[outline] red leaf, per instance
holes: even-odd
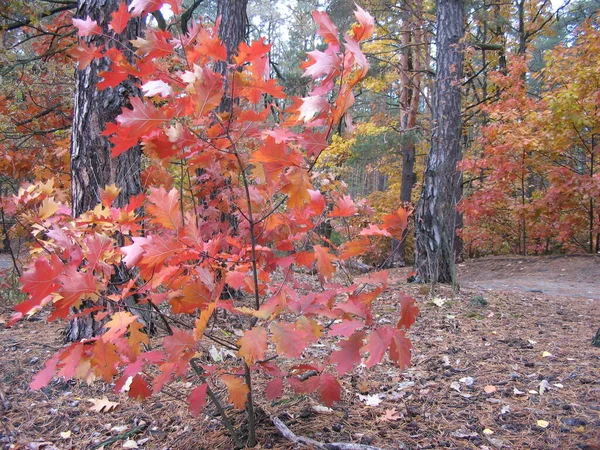
[[[162,124],[167,122],[167,118],[163,110],[157,108],[150,102],[144,103],[139,97],[133,97],[130,99],[133,110],[125,109],[115,120],[123,127],[127,127],[130,134],[129,137],[135,136],[140,137],[152,129]]]
[[[273,378],[267,385],[265,390],[266,398],[271,401],[276,399],[282,397],[283,393],[283,378]]]
[[[30,384],[30,388],[34,390],[38,390],[46,386],[52,379],[56,371],[61,353],[56,353],[51,359],[46,362],[44,369],[36,374]]]
[[[96,292],[96,280],[94,276],[91,272],[81,272],[77,270],[77,267],[72,266],[68,266],[64,273],[58,278],[62,285],[58,291],[62,296],[63,298],[60,302],[62,310],[63,305],[72,306],[76,306],[82,298],[87,294],[92,294]]]
[[[236,64],[241,66],[248,62],[252,62],[261,59],[267,55],[270,51],[272,46],[269,44],[265,44],[265,38],[261,38],[261,39],[254,41],[249,45],[244,42],[241,43],[236,54],[233,59]]]
[[[333,376],[329,374],[322,374],[317,378],[319,378],[319,382],[317,390],[322,402],[329,407],[333,405],[333,403],[340,401],[341,397],[341,386],[338,380]]]
[[[350,217],[356,214],[358,211],[352,199],[349,195],[344,195],[343,197],[339,198],[331,213],[330,212],[329,217]]]
[[[331,353],[330,360],[331,363],[337,363],[337,369],[340,376],[352,369],[355,364],[360,364],[361,361],[360,350],[363,346],[363,340],[366,333],[362,332],[356,332],[347,339],[339,342],[338,345],[341,348]]]
[[[262,327],[255,327],[244,332],[244,336],[237,341],[237,345],[239,346],[238,356],[243,357],[248,365],[251,365],[255,362],[264,359],[267,348],[267,331]]]
[[[143,376],[137,373],[133,378],[131,383],[129,387],[128,396],[137,400],[143,400],[151,396],[152,392]]]
[[[392,237],[392,236],[387,230],[383,230],[376,225],[374,224],[370,224],[369,227],[363,229],[360,233],[361,236],[379,236]]]
[[[393,336],[389,352],[390,358],[393,361],[403,370],[407,368],[410,364],[412,344],[408,338],[406,338],[404,331],[396,330]]]
[[[400,295],[401,317],[397,325],[398,329],[403,327],[407,330],[414,324],[418,315],[419,311],[415,299],[411,296],[407,294],[401,293]]]
[[[53,254],[48,261],[46,258],[41,257],[36,260],[33,268],[28,269],[20,279],[22,286],[22,291],[30,294],[30,302],[28,302],[15,306],[15,310],[23,314],[29,313],[32,308],[38,304],[47,296],[56,290],[59,286],[58,279],[63,270],[63,265],[58,256]]]
[[[126,1],[123,1],[115,12],[112,13],[111,20],[108,27],[116,33],[121,34],[125,29],[130,18]]]
[[[326,44],[333,44],[339,48],[340,44],[338,38],[339,33],[337,28],[328,15],[324,12],[317,11],[313,11],[312,14],[313,19],[319,26],[318,33],[324,40]]]
[[[95,20],[93,20],[88,16],[85,20],[81,19],[73,18],[72,21],[73,25],[78,29],[78,35],[84,37],[95,35],[102,35],[102,30]]]
[[[325,209],[325,199],[321,192],[316,190],[309,190],[310,202],[309,206],[312,210],[313,215],[318,216],[322,214]]]
[[[169,360],[173,361],[181,359],[185,354],[189,354],[191,352],[195,352],[196,342],[194,338],[190,333],[174,328],[173,329],[173,335],[165,337],[163,344],[165,352],[169,355]]]
[[[181,79],[188,84],[186,91],[191,95],[187,98],[189,113],[193,112],[198,118],[206,116],[215,108],[220,104],[223,93],[223,79],[221,75],[213,71],[207,67],[204,68],[194,65],[194,72],[186,71]]]
[[[309,60],[301,65],[305,69],[303,76],[315,79],[321,76],[335,76],[339,73],[339,69],[341,66],[341,60],[338,54],[334,51],[329,50],[325,52],[314,50],[307,53]]]
[[[165,0],[134,0],[130,3],[129,7],[131,11],[131,17],[138,17],[142,15],[142,13],[150,13],[160,9]]]
[[[339,336],[348,337],[357,330],[365,326],[364,322],[359,320],[352,320],[346,319],[339,323],[333,325],[330,329],[328,335],[331,336]]]
[[[189,404],[189,408],[193,416],[198,416],[206,404],[206,395],[208,384],[204,383],[199,386],[192,390],[192,391],[186,400]]]
[[[367,343],[361,350],[363,353],[368,352],[369,356],[365,362],[366,367],[370,367],[379,363],[390,346],[395,330],[391,327],[385,326],[371,332],[367,338]]]

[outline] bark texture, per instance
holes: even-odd
[[[115,206],[122,206],[127,203],[130,197],[141,192],[140,166],[141,150],[139,146],[134,147],[113,159],[110,154],[111,144],[102,134],[107,123],[115,121],[122,108],[129,106],[129,98],[139,94],[133,80],[126,80],[117,87],[98,90],[96,84],[100,80],[99,73],[107,69],[110,62],[106,58],[92,61],[85,70],[77,70],[75,77],[76,84],[71,148],[72,212],[75,217],[95,207],[100,202],[99,191],[107,185],[115,184],[122,189],[115,202]],[[89,16],[99,24],[107,35],[111,34],[108,28],[112,13],[116,10],[121,2],[117,0],[80,0],[75,17],[84,19]],[[95,321],[92,315],[86,315],[75,318],[71,321],[65,333],[65,341],[72,342],[94,336],[101,333],[103,324]],[[115,39],[107,39],[103,36],[93,36],[85,39],[98,46],[103,45],[110,47],[117,45],[121,48],[131,48],[129,41],[140,35],[142,30],[142,21],[138,19],[130,19],[127,28]],[[117,267],[115,277],[123,275],[124,267]],[[90,307],[85,301],[82,308]]]
[[[416,237],[415,265],[419,279],[423,282],[455,282],[454,271],[456,240],[456,229],[459,219],[456,207],[461,195],[461,174],[455,167],[461,156],[461,86],[463,71],[463,54],[461,41],[464,35],[464,0],[438,0],[437,15],[437,66],[433,108],[433,128],[430,152],[428,156],[421,195],[416,211],[415,221]]]
[[[74,217],[93,208],[100,202],[99,190],[110,184],[117,184],[122,190],[114,205],[119,206],[125,205],[130,197],[141,192],[140,169],[141,148],[137,146],[112,159],[110,155],[111,145],[106,137],[102,136],[106,123],[113,122],[120,113],[122,108],[129,106],[129,97],[139,95],[131,80],[127,80],[115,88],[97,90],[96,83],[101,80],[98,74],[108,68],[110,62],[105,59],[93,60],[86,69],[76,71],[76,85],[72,134],[71,157],[72,191],[72,207]],[[121,2],[116,0],[81,0],[75,17],[85,19],[88,15],[97,22],[109,36],[108,24],[112,14],[118,7]],[[137,38],[141,31],[141,19],[130,19],[128,26],[116,41],[107,39],[103,36],[93,36],[87,39],[96,45],[116,46],[131,48],[129,40]]]

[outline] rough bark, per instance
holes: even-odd
[[[113,159],[110,155],[111,143],[102,134],[107,123],[115,121],[121,110],[129,105],[129,98],[138,95],[133,80],[126,80],[117,87],[98,90],[95,86],[100,79],[99,73],[109,68],[109,62],[105,59],[93,60],[86,69],[76,71],[75,80],[76,85],[72,131],[71,156],[72,196],[72,212],[75,217],[95,207],[100,202],[99,191],[107,185],[115,184],[122,189],[115,202],[115,206],[122,206],[127,203],[130,197],[141,192],[140,167],[141,150],[139,146],[134,147]],[[116,10],[121,2],[117,0],[80,0],[76,14],[77,18],[85,18],[89,16],[99,24],[107,34],[112,12]],[[72,320],[67,328],[65,340],[71,342],[91,337],[100,333],[103,325],[95,321],[92,315],[84,315]],[[138,19],[130,19],[127,28],[115,39],[107,39],[103,36],[93,36],[87,39],[96,45],[115,46],[131,48],[129,41],[140,35],[142,30],[142,21]],[[121,272],[123,268],[116,268],[116,272]]]
[[[219,37],[224,44],[227,50],[228,59],[230,62],[232,57],[236,52],[241,42],[245,42],[248,28],[247,6],[248,0],[218,0],[217,7],[217,15],[220,19],[219,31]],[[234,101],[230,95],[224,95],[218,109],[221,111],[230,111]],[[224,61],[217,64],[216,70],[225,75],[227,65]],[[226,86],[227,91],[229,91],[227,84]],[[230,81],[226,79],[226,84]]]
[[[122,190],[116,201],[116,206],[125,205],[130,197],[141,192],[140,169],[141,148],[136,146],[114,159],[110,156],[111,145],[106,137],[102,135],[106,124],[113,121],[121,112],[121,108],[129,106],[129,98],[138,94],[132,80],[126,80],[117,87],[99,90],[95,87],[100,78],[98,74],[108,68],[109,62],[105,59],[93,60],[86,69],[76,71],[75,80],[76,85],[72,134],[71,157],[72,189],[72,203],[73,215],[76,216],[95,207],[99,202],[99,190],[110,184],[117,184]],[[118,8],[120,1],[114,0],[81,0],[75,17],[82,18],[91,17],[109,34],[107,26],[113,11]],[[102,36],[94,36],[90,38],[92,43],[109,47],[117,45],[132,48],[128,41],[136,38],[141,33],[141,20],[131,19],[125,31],[117,38],[119,44]]]
[[[461,175],[455,166],[461,158],[461,85],[463,70],[463,54],[461,41],[464,35],[464,0],[438,0],[437,19],[437,66],[433,108],[433,128],[430,152],[428,156],[421,195],[416,211],[415,221],[416,237],[415,265],[419,279],[423,282],[454,282],[454,269],[456,241],[456,227],[458,220],[456,205],[460,198],[460,186]]]

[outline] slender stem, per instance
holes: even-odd
[[[252,394],[252,381],[250,369],[247,363],[244,363],[245,377],[245,381],[247,385],[249,390],[247,396],[246,411],[248,419],[248,430],[247,447],[253,447],[257,445],[256,432],[256,421],[254,408]]]
[[[221,420],[230,433],[233,440],[235,444],[236,448],[242,448],[243,444],[232,423],[228,417],[220,401],[206,381],[207,389],[207,393],[211,400],[215,406],[221,417]],[[204,373],[203,369],[196,364],[195,358],[190,360],[190,364],[192,368],[199,378],[203,378]]]

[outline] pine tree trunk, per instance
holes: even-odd
[[[101,135],[107,123],[115,121],[121,110],[129,105],[129,98],[138,95],[138,90],[134,86],[133,80],[127,80],[116,87],[98,90],[96,85],[100,78],[98,74],[108,68],[109,63],[105,58],[92,61],[86,69],[76,71],[75,79],[76,83],[71,150],[72,200],[72,212],[75,217],[95,207],[100,202],[99,191],[108,185],[115,184],[122,189],[115,202],[115,206],[124,206],[131,196],[141,192],[140,167],[141,150],[139,146],[134,147],[113,159],[110,154],[111,146],[106,136]],[[80,0],[76,17],[84,19],[89,16],[101,26],[106,34],[110,34],[108,27],[112,12],[116,10],[122,1],[116,0]],[[91,315],[84,315],[72,320],[66,332],[65,341],[71,342],[94,336],[101,332],[102,324],[95,322]],[[116,45],[131,48],[129,41],[140,35],[143,22],[139,19],[130,19],[127,28],[115,40],[107,39],[103,36],[93,36],[85,39],[98,46],[104,45],[108,48]]]
[[[428,157],[421,196],[416,211],[415,223],[416,235],[416,267],[419,279],[423,282],[455,282],[454,270],[456,241],[456,228],[458,221],[456,205],[460,197],[460,185],[461,175],[455,166],[461,158],[461,86],[463,70],[463,56],[461,40],[464,35],[464,0],[438,0],[437,21],[437,69],[433,108],[433,129],[430,152]]]

